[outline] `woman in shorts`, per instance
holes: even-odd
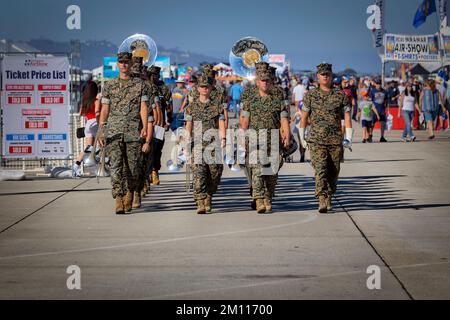
[[[92,153],[92,148],[98,128],[98,119],[100,115],[100,100],[99,89],[97,85],[94,81],[88,81],[85,86],[83,90],[82,97],[82,103],[80,113],[80,115],[86,117],[85,130],[85,142],[87,146],[85,150],[81,152],[76,161],[73,167],[74,175],[78,177],[81,176],[81,163],[83,159],[85,151],[90,150]]]

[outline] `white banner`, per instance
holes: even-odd
[[[446,29],[444,28],[448,27],[447,10],[447,0],[438,0],[438,11],[440,23],[440,28],[442,29]]]
[[[372,32],[373,44],[381,58],[383,57],[385,49],[384,48],[384,42],[383,44],[385,29],[384,17],[385,9],[385,4],[384,0],[375,0],[373,5],[370,5],[367,9],[367,13],[370,15],[367,21],[367,28]]]
[[[438,35],[405,35],[385,34],[385,61],[392,61],[415,62],[440,62],[439,46],[438,41]]]
[[[69,148],[70,135],[69,131],[70,85],[69,62],[67,57],[51,57],[37,58],[26,56],[17,56],[5,56],[2,62],[2,73],[3,85],[2,90],[3,130],[3,153],[4,157],[23,158],[64,158],[70,155]]]

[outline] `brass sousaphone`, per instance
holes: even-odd
[[[260,40],[254,37],[245,37],[236,42],[233,46],[230,52],[229,57],[229,61],[234,73],[239,76],[244,78],[251,79],[255,78],[256,71],[255,64],[259,62],[269,62],[269,56],[267,46]]]
[[[127,52],[131,53],[133,57],[143,57],[143,65],[147,67],[151,66],[155,63],[157,56],[157,47],[155,42],[152,38],[147,35],[143,34],[135,34],[125,39],[119,47],[118,53]]]

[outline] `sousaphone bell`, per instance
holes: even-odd
[[[143,34],[135,34],[125,39],[119,47],[118,53],[127,52],[131,53],[133,57],[142,57],[143,61],[143,65],[147,67],[151,66],[155,63],[157,56],[157,47],[155,42],[152,38],[147,35]]]
[[[236,42],[233,46],[230,52],[229,57],[229,61],[234,73],[239,76],[245,78],[252,79],[256,76],[256,71],[255,64],[259,62],[268,62],[269,58],[268,50],[266,45],[260,40],[254,37],[245,37]]]

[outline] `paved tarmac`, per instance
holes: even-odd
[[[418,141],[406,144],[400,141],[400,131],[388,132],[388,143],[361,144],[358,131],[352,152],[346,152],[332,214],[318,215],[314,189],[313,171],[309,163],[298,163],[298,154],[294,159],[296,163],[286,163],[281,171],[273,215],[259,215],[250,209],[250,200],[244,174],[225,170],[219,192],[214,200],[213,215],[196,216],[192,195],[185,192],[185,172],[171,173],[164,169],[161,175],[161,185],[152,187],[151,194],[144,199],[142,208],[126,216],[114,215],[109,179],[68,179],[32,178],[26,181],[0,182],[0,299],[313,299],[450,299],[450,218],[449,177],[450,141],[448,132],[439,132],[435,141],[428,141],[424,132],[417,132]],[[66,269],[73,264],[80,267],[81,290],[68,290]],[[379,266],[381,289],[369,289],[366,282],[373,283],[376,274],[366,272],[369,266]],[[163,164],[168,158],[169,150],[166,146]]]

